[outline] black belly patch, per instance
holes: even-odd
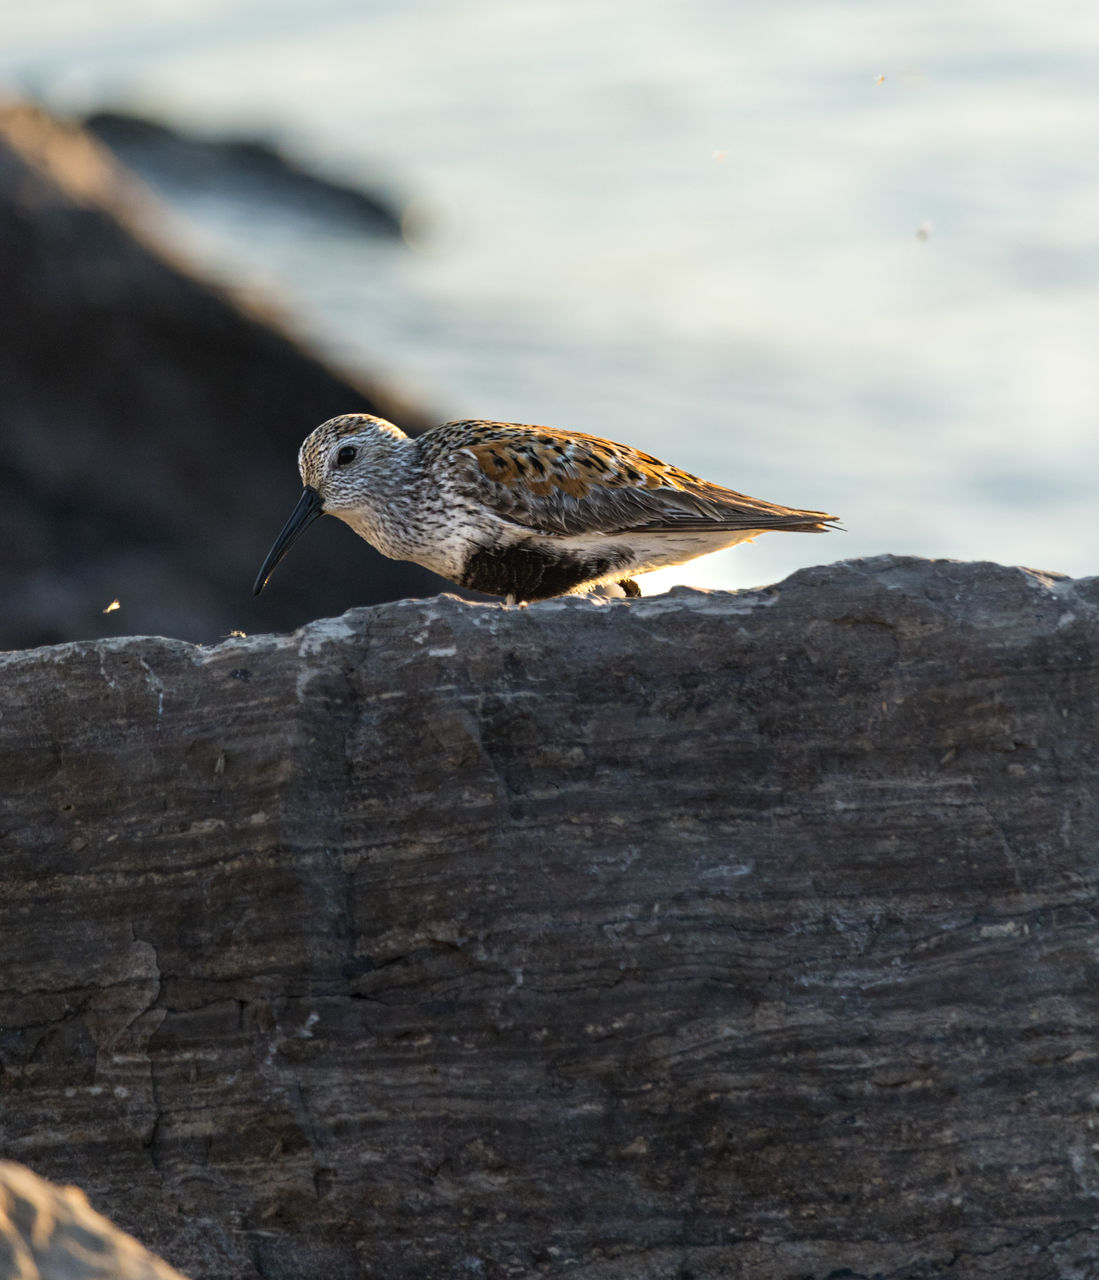
[[[520,543],[509,547],[481,548],[467,560],[461,585],[486,594],[515,597],[517,601],[530,602],[564,594],[584,584],[604,577],[623,565],[628,559],[627,554],[611,552],[602,556],[579,556],[569,553],[557,553],[529,544]]]

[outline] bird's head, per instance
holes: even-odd
[[[315,489],[326,513],[334,514],[358,507],[369,493],[371,474],[385,469],[387,460],[392,457],[395,442],[408,440],[400,429],[383,419],[367,414],[350,414],[331,419],[315,429],[304,441],[299,451],[298,465],[304,487]]]
[[[383,419],[367,414],[350,414],[330,419],[314,430],[304,441],[299,451],[298,464],[304,488],[298,503],[265,559],[254,585],[254,595],[260,594],[276,566],[303,531],[324,513],[346,518],[369,501],[372,476],[386,469],[400,443],[408,439],[400,429]]]

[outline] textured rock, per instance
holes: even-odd
[[[149,1253],[138,1242],[116,1229],[110,1222],[91,1209],[84,1194],[76,1187],[54,1187],[22,1166],[0,1160],[0,1280],[186,1280],[179,1273]]]
[[[359,610],[298,632],[201,649],[165,640],[111,640],[8,656],[0,672],[0,760],[7,806],[0,828],[0,1152],[86,1189],[96,1205],[192,1277],[581,1277],[585,1280],[852,1277],[1091,1280],[1099,1271],[1099,1031],[1099,584],[1003,567],[885,558],[805,571],[758,593],[676,593],[629,602],[551,601],[514,612],[446,597]]]
[[[322,522],[302,557],[280,569],[279,588],[253,603],[250,588],[260,562],[301,490],[295,467],[297,445],[312,427],[332,414],[370,406],[413,430],[427,423],[390,392],[334,373],[297,346],[270,311],[200,281],[157,240],[158,210],[150,195],[87,134],[24,105],[0,109],[0,389],[4,425],[0,443],[0,649],[128,632],[161,633],[210,642],[230,632],[292,627],[343,607],[438,589],[439,580],[412,566],[386,561],[333,521]],[[119,611],[103,614],[113,598],[122,600]]]

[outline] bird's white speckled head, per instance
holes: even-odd
[[[331,419],[317,427],[304,441],[299,451],[298,464],[303,484],[317,491],[326,513],[339,515],[343,512],[360,508],[371,492],[386,481],[392,471],[399,468],[405,451],[412,443],[402,430],[385,420],[368,414],[348,414]]]

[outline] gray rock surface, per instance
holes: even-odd
[[[348,606],[439,590],[440,581],[415,567],[383,559],[333,520],[321,522],[299,556],[281,568],[278,589],[253,602],[249,589],[260,563],[300,492],[295,456],[302,437],[329,415],[369,407],[415,431],[426,419],[382,386],[340,375],[299,347],[270,308],[201,281],[167,246],[167,230],[153,197],[87,133],[24,104],[0,108],[0,563],[0,649],[124,633],[164,633],[209,642],[232,631],[281,630]],[[115,597],[122,608],[103,613]]]
[[[55,1187],[14,1162],[0,1161],[0,1280],[186,1280],[179,1273],[144,1249],[140,1244],[90,1208],[86,1197],[78,1187]]]
[[[1099,582],[1001,567],[883,557],[800,572],[776,587],[735,594],[684,591],[637,601],[554,600],[514,612],[446,597],[352,612],[298,631],[199,648],[165,639],[113,639],[6,656],[0,665],[0,1153],[87,1190],[96,1205],[194,1279],[570,1277],[586,1280],[1090,1279],[1099,1273],[1099,733]]]

